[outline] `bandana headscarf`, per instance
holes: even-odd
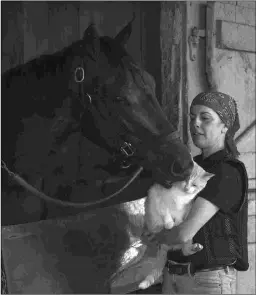
[[[238,150],[234,141],[234,137],[235,133],[239,130],[240,126],[238,113],[236,101],[230,96],[226,94],[219,92],[204,92],[197,95],[192,102],[191,107],[194,105],[203,105],[212,109],[218,114],[222,121],[228,129],[225,139],[225,146],[228,153],[232,156],[237,157],[239,154]]]

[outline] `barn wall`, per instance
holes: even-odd
[[[2,46],[1,67],[1,71],[3,72],[10,68],[22,63],[23,63],[24,59],[24,45],[23,30],[24,16],[23,11],[22,2],[4,2],[6,3],[1,2],[1,16]]]
[[[249,270],[245,272],[238,272],[237,277],[237,292],[240,294],[255,294],[255,180],[255,68],[255,1],[220,1],[214,2],[198,1],[192,2],[187,2],[187,35],[191,35],[191,28],[194,26],[201,30],[205,30],[206,37],[201,37],[196,52],[196,60],[192,61],[190,58],[190,52],[187,50],[188,99],[189,105],[197,94],[210,88],[218,90],[229,94],[235,98],[238,104],[238,109],[240,116],[240,122],[241,128],[237,134],[238,144],[238,148],[241,154],[240,159],[246,166],[249,178],[249,199],[248,244],[250,266]],[[193,155],[199,154],[199,150],[193,146],[190,138],[189,142]]]
[[[162,1],[161,5],[160,39],[161,55],[161,85],[162,89],[161,94],[161,102],[163,109],[166,114],[168,119],[184,141],[187,142],[187,132],[186,128],[187,116],[184,116],[184,112],[186,108],[187,104],[186,89],[187,91],[186,64],[185,60],[186,56],[186,2]]]

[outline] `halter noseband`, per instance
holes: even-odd
[[[84,81],[85,77],[85,72],[83,67],[78,67],[75,69],[74,78],[75,82],[78,83],[82,83]],[[87,92],[86,94],[89,99],[91,105],[92,102],[92,99],[90,95]],[[83,96],[83,89],[81,86],[81,93]],[[80,77],[79,78],[80,71],[81,73]],[[83,102],[82,105],[84,106]]]
[[[131,165],[130,160],[132,156],[134,156],[136,150],[130,142],[126,141],[124,141],[118,149],[122,156],[122,159],[120,164],[120,168],[125,169],[130,167]],[[75,82],[79,84],[81,84],[85,79],[85,72],[83,67],[80,66],[75,69],[74,78]],[[84,93],[82,85],[79,90],[79,94],[78,94],[80,102],[84,108],[86,108],[85,103],[84,105],[83,99],[85,95],[89,98],[90,104],[92,104],[92,98],[91,96],[87,91],[84,96]],[[82,99],[80,98],[81,96],[82,98]]]

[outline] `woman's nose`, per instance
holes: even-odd
[[[198,119],[194,119],[194,120],[190,122],[192,128],[193,127],[196,128],[194,127],[199,128],[200,127],[200,123]]]
[[[199,118],[195,118],[194,122],[194,126],[197,127],[201,126],[200,125],[200,121]]]

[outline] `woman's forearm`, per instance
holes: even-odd
[[[170,245],[185,243],[192,239],[202,226],[210,219],[216,214],[219,208],[214,205],[210,202],[200,197],[198,197],[193,204],[191,210],[186,219],[180,225],[176,226],[169,230],[164,230],[155,237],[160,243],[164,243]]]

